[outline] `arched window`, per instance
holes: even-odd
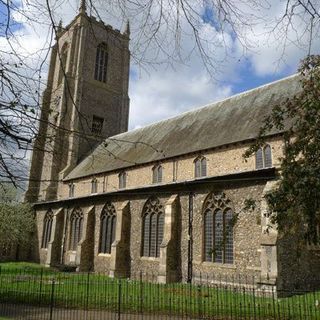
[[[195,171],[195,176],[196,178],[201,177],[203,177],[207,175],[207,162],[205,157],[199,157],[194,160]]]
[[[83,214],[82,209],[78,208],[73,210],[70,217],[70,231],[69,250],[75,251],[77,248],[77,246],[80,241],[82,236],[83,222]]]
[[[158,165],[154,166],[152,170],[153,176],[152,182],[155,183],[161,183],[162,181],[162,167],[161,165]]]
[[[69,196],[70,198],[74,197],[74,193],[75,187],[74,183],[69,183]]]
[[[160,257],[160,246],[162,242],[163,238],[164,228],[164,212],[163,207],[160,202],[157,198],[150,198],[146,203],[143,210],[143,229],[142,236],[143,234],[142,249],[142,256],[149,257]]]
[[[47,248],[48,246],[48,244],[51,238],[52,225],[53,219],[53,214],[52,210],[49,210],[45,215],[43,225],[42,241],[41,246],[43,248]]]
[[[104,207],[101,213],[100,222],[100,234],[99,249],[99,253],[111,253],[111,246],[114,241],[115,237],[116,223],[116,211],[113,205],[108,203]]]
[[[68,49],[68,45],[69,44],[65,43],[62,48],[60,54],[59,58],[60,64],[58,79],[58,85],[60,85],[62,81],[62,80],[65,75],[67,71],[67,63]]]
[[[255,155],[256,159],[256,169],[260,169],[272,167],[272,157],[271,148],[269,144],[268,144],[263,147],[262,147],[257,150]]]
[[[91,192],[92,194],[97,193],[98,183],[97,179],[95,177],[93,180],[92,178],[91,185]]]
[[[203,209],[203,218],[204,240],[204,261],[232,264],[234,255],[233,244],[233,212],[231,208],[231,204],[229,199],[227,199],[224,193],[217,194],[211,193],[205,201]]]
[[[95,72],[94,76],[95,80],[101,81],[102,82],[106,82],[107,80],[107,73],[108,57],[108,53],[107,46],[104,44],[100,44],[97,48],[96,55]]]
[[[126,172],[121,172],[119,175],[119,189],[123,189],[126,188]]]

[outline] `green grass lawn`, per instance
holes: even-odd
[[[240,317],[252,316],[258,318],[301,319],[320,319],[320,310],[318,306],[320,299],[319,292],[279,299],[273,298],[271,294],[254,294],[253,288],[237,288],[230,286],[206,284],[200,286],[182,283],[166,284],[161,284],[139,281],[140,280],[114,279],[102,274],[64,273],[48,268],[43,268],[39,265],[27,263],[7,263],[0,265],[1,270],[0,279],[0,301],[10,301],[40,305],[49,305],[53,301],[55,307],[83,308],[105,310],[116,310],[120,307],[122,311],[152,313],[157,312],[161,313],[197,315],[235,316]]]

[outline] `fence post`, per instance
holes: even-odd
[[[142,273],[140,270],[140,311],[142,315],[143,313],[143,284]]]
[[[53,314],[54,297],[54,293],[55,281],[53,278],[52,281],[51,292],[50,307],[50,313],[49,320],[52,320]]]
[[[86,290],[86,301],[85,310],[88,311],[89,299],[89,285],[90,277],[90,273],[89,271],[87,275]]]
[[[197,290],[198,302],[198,315],[199,319],[202,318],[202,314],[201,301],[201,284],[197,286]]]
[[[40,277],[40,281],[39,296],[39,305],[41,305],[42,292],[43,278],[43,268],[41,268]]]
[[[118,318],[116,319],[120,320],[121,318],[121,296],[122,292],[121,287],[121,279],[118,279]]]

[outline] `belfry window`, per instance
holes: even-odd
[[[75,251],[77,248],[77,246],[80,241],[82,236],[83,222],[83,213],[81,209],[77,208],[71,213],[70,220],[70,233],[69,246],[69,250]]]
[[[100,234],[99,249],[99,253],[106,253],[110,254],[111,252],[111,246],[115,239],[116,221],[116,211],[113,205],[111,204],[106,204],[103,209],[101,213],[100,222]]]
[[[51,238],[52,225],[53,219],[53,214],[52,210],[49,210],[45,215],[43,225],[43,230],[42,237],[41,248],[47,248],[50,240]]]
[[[230,206],[230,200],[227,199],[223,193],[219,194],[215,194],[211,193],[207,198],[205,202],[203,216],[204,238],[204,261],[220,263],[232,264],[234,255],[233,244],[233,225],[234,221],[233,216],[233,212]]]
[[[104,121],[104,119],[96,116],[93,116],[92,123],[91,131],[93,134],[100,135],[102,134],[103,125]]]
[[[207,175],[207,161],[205,157],[199,157],[194,160],[195,171],[195,176],[196,178],[201,177],[203,177]]]
[[[102,82],[106,82],[107,80],[107,71],[108,59],[108,55],[107,46],[104,44],[100,44],[97,48],[96,55],[95,72],[94,76],[95,80],[101,81]]]
[[[157,165],[153,167],[152,172],[153,175],[152,180],[153,183],[161,183],[162,181],[162,167],[161,165]]]
[[[126,172],[121,172],[119,175],[119,189],[123,189],[126,188],[126,176],[127,176]]]
[[[93,180],[92,178],[91,185],[91,192],[92,194],[97,193],[98,189],[97,191],[98,187],[98,182],[96,178],[94,178]]]
[[[260,169],[273,167],[272,166],[272,157],[271,148],[269,144],[268,144],[263,147],[261,147],[257,150],[255,154],[256,164],[256,169]]]
[[[75,186],[74,183],[70,183],[69,186],[69,196],[70,198],[74,197]]]
[[[163,238],[164,230],[164,212],[163,207],[160,202],[157,198],[152,198],[147,201],[144,207],[143,214],[143,227],[142,234],[143,238],[142,245],[143,243],[142,252],[142,256],[149,257],[160,257],[160,246],[162,242]]]

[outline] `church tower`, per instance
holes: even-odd
[[[52,48],[47,85],[43,95],[39,133],[35,141],[30,170],[29,186],[25,196],[26,201],[33,202],[44,200],[52,200],[56,198],[58,183],[101,141],[110,136],[126,131],[128,127],[129,100],[128,93],[129,63],[130,56],[129,47],[129,24],[123,33],[87,15],[85,1],[82,0],[78,14],[69,25],[63,28],[61,22],[57,30],[56,44]]]

